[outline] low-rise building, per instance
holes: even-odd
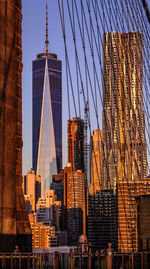
[[[39,223],[35,222],[33,223],[29,223],[31,224],[32,236],[32,247],[35,248],[48,248],[57,246],[57,236],[55,234],[55,227],[53,226],[47,226],[42,223]]]
[[[42,222],[46,225],[53,226],[55,226],[58,231],[60,227],[61,211],[61,201],[57,201],[57,198],[54,190],[46,190],[45,193],[45,198],[39,198],[36,208],[37,208],[36,215],[37,213],[37,222]]]
[[[32,169],[28,171],[27,175],[23,176],[23,177],[22,187],[24,195],[30,195],[31,200],[32,212],[35,212],[36,210],[36,204],[39,198],[40,196],[41,198],[41,177],[35,174],[35,170],[34,172]]]

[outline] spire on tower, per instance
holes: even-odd
[[[48,47],[49,43],[48,36],[48,6],[46,2],[46,38],[45,42],[46,46],[46,53],[48,56]]]

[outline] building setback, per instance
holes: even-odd
[[[10,252],[14,250],[17,244],[22,251],[31,251],[31,231],[23,195],[22,186],[22,85],[22,81],[21,77],[22,73],[22,42],[21,38],[22,34],[22,23],[21,0],[8,0],[4,1],[0,1],[0,168],[0,244],[0,251]]]
[[[41,196],[41,177],[35,174],[35,171],[31,170],[29,170],[27,174],[28,175],[23,176],[23,185],[22,183],[24,195],[26,195],[30,196],[32,209],[32,212],[35,212],[36,210],[36,204],[38,200]]]
[[[68,229],[67,230],[68,245],[76,245],[78,241],[79,236],[82,234],[86,235],[86,211],[85,180],[85,174],[80,170],[75,171],[75,169],[68,164],[68,167],[65,167],[64,172],[64,209],[65,207],[64,219],[63,224],[64,222],[64,230]]]
[[[61,227],[61,209],[62,211],[61,201],[58,201],[56,200],[57,198],[54,190],[46,190],[45,193],[45,198],[39,198],[36,208],[37,208],[36,212],[37,218],[37,222],[41,222],[49,226],[55,226],[58,231]]]

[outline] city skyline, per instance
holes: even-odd
[[[50,32],[48,28],[48,11],[47,0],[43,12],[38,8],[44,6],[40,2],[33,0],[29,6],[34,13],[28,14],[26,25],[29,34],[22,50],[22,6],[28,1],[16,0],[0,0],[0,7],[0,154],[0,250],[5,253],[0,260],[0,267],[36,267],[37,262],[44,266],[52,264],[58,269],[60,263],[67,268],[69,264],[73,268],[77,255],[79,268],[86,263],[86,267],[92,268],[101,265],[103,255],[108,268],[116,267],[116,263],[124,268],[127,262],[131,262],[133,267],[150,263],[150,209],[149,205],[150,197],[150,139],[149,135],[150,123],[150,88],[149,74],[150,68],[149,59],[150,55],[149,36],[150,13],[147,7],[146,0],[128,1],[123,0],[99,1],[86,0],[76,1],[52,1],[50,7]],[[27,144],[30,140],[26,134],[30,131],[33,142],[29,147],[33,155],[33,164],[26,176],[22,176],[22,150],[23,146],[22,125],[25,140],[24,147],[24,153],[28,151]],[[48,255],[53,246],[57,247],[66,245],[75,247],[62,256],[58,252],[54,253],[52,261]],[[33,83],[24,76],[22,84],[23,53],[25,68],[27,63],[33,65],[33,74],[28,68],[29,73],[33,79]],[[28,83],[33,90],[30,95],[26,95],[28,103],[24,103],[22,96],[22,85],[25,96]],[[36,33],[40,37],[40,29],[39,25],[43,25],[44,41],[40,38],[41,42],[36,42]],[[24,125],[22,115],[22,102],[24,106],[23,113],[27,121],[27,114],[31,117]],[[34,52],[42,43],[44,48],[38,52]],[[66,153],[68,147],[68,161],[65,167]],[[25,165],[30,165],[26,162],[30,154],[26,154]],[[40,249],[35,250],[34,246],[38,248],[47,248],[44,252]],[[47,37],[51,33],[50,41],[54,42],[52,46]],[[62,151],[62,125],[64,147]],[[33,32],[33,24],[38,28]],[[32,124],[33,128],[29,128],[33,116]],[[29,102],[32,106],[33,113],[31,112]],[[64,169],[62,169],[62,152]],[[88,178],[90,183],[90,189],[87,183]],[[35,256],[36,250],[40,253]]]
[[[146,0],[128,1],[121,0],[101,1],[84,0],[78,1],[53,1],[44,0],[44,3],[34,0],[30,5],[24,0],[0,0],[0,72],[0,189],[0,250],[5,253],[0,259],[0,267],[36,267],[37,263],[42,266],[51,266],[55,268],[82,267],[92,269],[106,265],[107,269],[126,267],[142,267],[150,264],[150,157],[150,85],[149,76],[150,66],[149,62],[150,48],[148,29],[150,25],[150,11],[143,6]],[[26,34],[22,36],[22,3],[27,16],[23,26]],[[27,11],[28,5],[31,9],[31,15]],[[28,31],[28,40],[24,38]],[[23,64],[24,62],[24,72],[22,77]],[[33,26],[37,27],[34,33]]]
[[[32,108],[32,77],[31,73],[32,63],[38,53],[45,52],[45,11],[46,1],[34,0],[30,4],[26,1],[23,0],[22,4],[23,8],[23,67],[23,132],[23,174],[26,174],[28,170],[32,167],[32,141],[31,128],[32,124],[31,120]],[[66,85],[65,64],[65,58],[63,40],[60,21],[57,1],[52,0],[51,4],[51,8],[49,12],[49,40],[50,42],[49,47],[49,51],[57,54],[59,59],[62,60],[62,100],[63,98],[62,109],[63,113],[62,120],[63,149],[62,166],[64,167],[67,162],[67,121],[69,117],[68,112],[67,89]],[[67,36],[71,57],[73,57],[74,51],[71,45],[71,31],[67,23],[66,28],[68,32]],[[95,108],[91,107],[93,116],[92,119],[92,128],[97,130],[96,120],[94,114],[94,109]],[[100,130],[102,127],[102,122],[101,118],[102,104],[99,106]],[[73,73],[75,73],[75,65],[72,66]],[[73,118],[75,115],[73,109],[71,112]],[[116,26],[112,24],[113,30],[116,30]],[[36,4],[36,14],[34,14],[34,8]],[[84,118],[84,111],[81,117]],[[148,154],[148,159],[150,162],[150,157]],[[66,1],[64,4],[66,9]],[[101,74],[100,76],[101,82],[102,82]],[[150,3],[148,3],[148,4],[150,8]],[[86,9],[87,14],[88,16],[88,12]],[[49,2],[47,1],[47,2],[49,6]],[[110,25],[108,25],[110,30]],[[101,36],[103,33],[101,31]],[[33,16],[34,18],[32,23]]]

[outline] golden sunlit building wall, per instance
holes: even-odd
[[[133,251],[137,252],[139,248],[138,231],[138,222],[136,198],[143,195],[145,196],[150,195],[150,178],[146,178],[142,180],[131,181],[131,180],[127,182],[123,181],[118,183],[117,189],[118,197],[118,251],[125,253],[133,252]],[[150,224],[149,227],[150,229]]]
[[[89,192],[90,194],[94,194],[102,190],[103,184],[102,180],[103,176],[102,168],[103,166],[103,155],[102,138],[102,130],[94,130],[93,133],[93,135],[91,139],[91,182]]]
[[[41,197],[41,177],[35,174],[35,171],[31,170],[29,170],[27,174],[28,175],[23,176],[23,181],[22,185],[24,194],[26,195],[30,195],[31,199],[32,211],[35,212],[36,210],[36,204],[38,200],[39,197]]]
[[[104,50],[103,59],[103,139],[105,150],[104,160],[106,160],[104,170],[104,178],[107,187],[112,187],[116,192],[116,183],[123,180],[142,180],[147,175],[147,159],[145,135],[145,116],[143,108],[143,78],[142,71],[143,67],[142,56],[142,46],[143,42],[141,33],[137,32],[130,32],[122,34],[118,32],[111,32],[109,33],[104,33],[103,38],[103,46]]]
[[[135,197],[139,195],[149,194],[149,180],[146,179],[147,173],[147,152],[145,134],[145,116],[143,108],[143,62],[142,58],[143,50],[143,37],[141,33],[137,32],[120,33],[118,32],[113,32],[109,33],[104,33],[103,38],[103,110],[103,132],[104,154],[104,183],[107,188],[112,188],[118,196],[118,250],[122,252],[130,252],[138,250],[138,245],[136,205]]]
[[[55,234],[55,226],[47,226],[42,223],[38,223],[34,222],[36,223],[31,223],[32,235],[32,247],[35,248],[48,248],[57,246],[57,238]]]

